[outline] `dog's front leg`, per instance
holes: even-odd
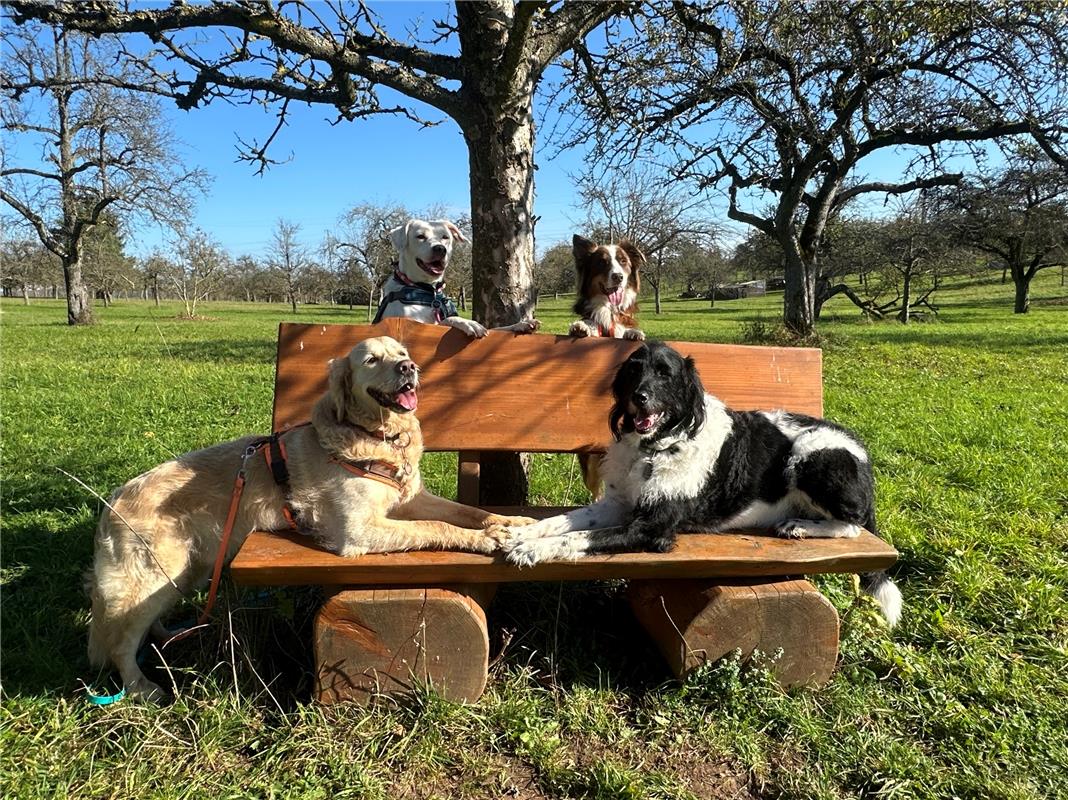
[[[532,318],[513,324],[494,328],[493,330],[500,331],[511,332],[521,334],[531,334],[537,331],[541,325],[540,320]]]
[[[469,337],[476,338],[484,338],[487,334],[487,329],[480,323],[457,316],[451,316],[441,322],[459,330]]]
[[[492,531],[466,528],[435,520],[405,520],[386,517],[374,517],[364,521],[356,530],[347,531],[338,553],[344,557],[356,557],[369,553],[382,553],[418,550],[459,550],[491,554],[499,548],[497,538]]]
[[[480,528],[491,524],[502,526],[526,526],[538,521],[526,516],[505,516],[492,513],[478,508],[455,502],[439,497],[423,489],[407,503],[397,506],[390,511],[389,516],[394,519],[407,520],[437,520],[465,528]]]
[[[570,326],[568,332],[568,336],[579,338],[590,337],[594,337],[598,336],[598,329],[595,323],[582,319],[573,322]]]
[[[608,497],[593,504],[530,524],[517,527],[511,527],[508,532],[510,539],[520,540],[541,538],[600,528],[616,527],[623,524],[627,515],[627,505],[615,497]]]

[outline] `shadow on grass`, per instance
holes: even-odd
[[[512,668],[530,667],[538,679],[566,688],[577,686],[614,689],[636,697],[669,680],[670,675],[662,656],[638,625],[627,602],[623,582],[522,583],[502,585],[489,611],[491,644],[496,637],[495,651],[503,640],[507,644],[499,657],[500,663]]]

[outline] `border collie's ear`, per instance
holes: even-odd
[[[343,422],[346,418],[346,412],[351,399],[352,387],[352,370],[348,355],[332,359],[329,362],[328,394],[333,404],[336,421]]]
[[[596,244],[590,240],[576,234],[573,237],[573,253],[577,262],[586,255],[592,252],[596,249]]]
[[[633,243],[625,238],[619,241],[619,246],[626,252],[632,263],[634,272],[638,271],[639,267],[647,264],[647,259],[640,249]]]
[[[409,220],[403,225],[395,228],[390,231],[390,239],[393,246],[399,254],[402,254],[406,248],[407,242],[407,235],[411,220]]]
[[[461,242],[468,242],[468,240],[459,227],[452,222],[444,219],[443,222],[448,231],[457,239]]]

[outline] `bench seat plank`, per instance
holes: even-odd
[[[575,561],[548,561],[523,569],[505,561],[503,556],[447,551],[418,551],[367,555],[357,558],[343,558],[319,548],[310,538],[298,534],[254,531],[230,566],[234,582],[247,585],[437,585],[445,583],[481,583],[632,578],[676,578],[789,576],[835,572],[858,573],[887,568],[898,559],[893,547],[867,531],[853,539],[822,539],[788,540],[762,533],[680,534],[676,548],[668,553],[629,552],[587,556]]]

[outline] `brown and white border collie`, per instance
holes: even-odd
[[[571,324],[568,334],[575,337],[602,337],[644,340],[646,335],[637,327],[637,298],[639,290],[639,266],[647,261],[637,247],[624,239],[617,244],[599,245],[579,235],[573,235],[573,253],[579,280],[578,298],[573,308],[580,318]]]

